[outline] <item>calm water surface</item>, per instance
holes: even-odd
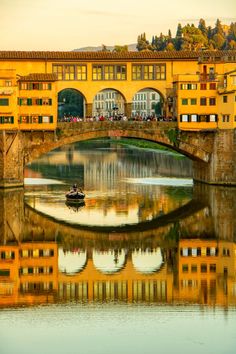
[[[31,353],[74,353],[177,353],[235,353],[236,345],[236,273],[236,193],[235,189],[192,184],[192,167],[189,160],[166,152],[137,149],[103,141],[70,145],[47,154],[27,167],[25,174],[25,190],[0,191],[1,216],[0,253],[0,354]],[[75,181],[87,193],[84,203],[73,205],[65,203],[65,193]]]

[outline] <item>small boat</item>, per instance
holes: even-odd
[[[85,198],[85,194],[83,193],[82,189],[77,187],[77,184],[74,184],[72,188],[69,192],[66,193],[66,200],[70,202],[78,202],[84,199]]]
[[[66,200],[70,202],[79,202],[85,198],[85,194],[82,192],[76,191],[78,192],[71,191],[73,192],[70,192],[66,193]]]

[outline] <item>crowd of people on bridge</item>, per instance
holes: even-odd
[[[121,115],[111,116],[102,116],[104,115],[96,116],[88,116],[84,118],[78,117],[80,116],[68,115],[64,115],[61,119],[60,117],[59,121],[64,122],[89,122],[110,121],[168,121],[166,122],[172,121],[176,121],[176,119],[172,117],[167,117],[150,115],[144,116],[137,115],[129,118],[124,114],[119,114]]]

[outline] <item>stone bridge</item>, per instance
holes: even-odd
[[[22,131],[16,130],[0,132],[0,187],[9,187],[22,186],[24,183],[24,167],[30,162],[42,155],[61,146],[85,140],[110,137],[121,137],[143,139],[161,144],[185,155],[193,160],[193,180],[211,184],[236,185],[236,130],[192,131],[179,131],[176,122],[148,122],[126,121],[105,121],[98,122],[58,123],[56,131]]]

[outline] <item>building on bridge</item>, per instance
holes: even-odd
[[[4,51],[0,52],[0,130],[55,130],[57,125],[58,103],[58,94],[64,90],[73,89],[83,98],[84,116],[90,117],[106,112],[114,114],[124,113],[128,118],[139,113],[143,115],[148,115],[153,113],[148,106],[148,97],[145,105],[141,95],[150,90],[158,95],[163,103],[163,116],[172,119],[177,119],[179,128],[184,130],[221,129],[232,129],[236,127],[235,113],[236,109],[235,91],[236,87],[235,75],[236,49],[231,51],[173,52],[134,52],[122,53],[100,52],[30,52]],[[105,108],[95,102],[102,101],[98,96],[104,90],[108,92],[115,92],[114,99],[110,97]],[[135,104],[142,101],[143,107]],[[150,102],[152,111],[154,106]]]

